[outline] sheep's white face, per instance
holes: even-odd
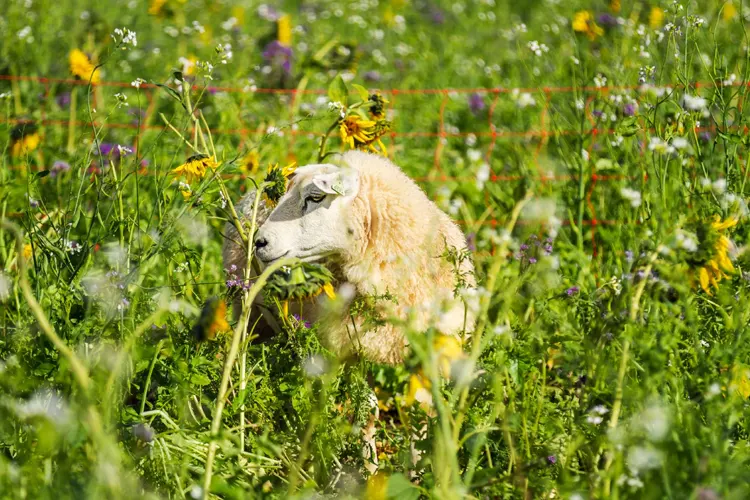
[[[284,257],[295,257],[307,261],[315,261],[346,252],[352,244],[354,231],[350,225],[351,214],[349,209],[352,202],[359,192],[359,177],[357,171],[328,164],[299,167],[290,182],[286,193],[258,231],[255,238],[256,254],[260,261],[267,264]]]

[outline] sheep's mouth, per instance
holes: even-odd
[[[260,261],[267,265],[284,257],[288,255],[289,254],[289,250],[287,250],[287,251],[280,255],[272,258],[266,259],[262,257],[256,253],[257,256]]]

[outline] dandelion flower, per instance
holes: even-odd
[[[197,154],[188,158],[185,163],[172,170],[172,174],[179,176],[184,175],[188,183],[190,183],[196,178],[201,179],[205,176],[208,169],[215,169],[218,167],[218,163],[213,158],[203,154]]]
[[[603,34],[604,32],[602,28],[596,24],[593,14],[589,11],[579,11],[574,16],[572,26],[575,32],[583,33],[592,41]]]
[[[69,60],[70,72],[76,77],[82,80],[88,81],[90,80],[92,84],[97,84],[100,80],[100,76],[99,72],[86,54],[78,49],[73,49],[69,55]]]
[[[27,261],[31,259],[33,255],[33,249],[31,244],[30,243],[26,243],[23,247],[23,259]]]
[[[726,230],[735,226],[739,220],[732,218],[722,221],[717,215],[710,224],[699,225],[695,231],[698,241],[698,249],[689,255],[687,261],[691,268],[691,280],[695,285],[695,276],[697,275],[699,285],[707,294],[711,296],[711,287],[718,289],[718,284],[721,280],[729,277],[726,273],[734,272],[734,267],[728,255],[731,244],[729,240],[724,234]]]
[[[11,156],[16,157],[25,155],[37,149],[41,141],[38,132],[37,126],[32,122],[24,122],[15,126],[10,132],[11,150]]]
[[[649,24],[652,29],[656,29],[660,28],[663,24],[664,19],[665,15],[663,10],[658,7],[652,7],[649,14]]]

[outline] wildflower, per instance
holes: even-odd
[[[579,11],[574,16],[572,26],[574,31],[584,34],[592,41],[604,33],[602,28],[596,24],[593,15],[590,11]]]
[[[290,15],[286,14],[279,17],[277,21],[277,39],[280,44],[286,47],[290,47],[292,44],[292,26],[291,19]]]
[[[291,176],[297,168],[296,163],[292,163],[282,168],[279,168],[278,164],[273,165],[269,165],[264,182],[272,183],[264,189],[264,196],[267,203],[274,206],[284,194],[285,194],[289,176]]]
[[[111,36],[111,37],[115,42],[122,50],[126,50],[128,45],[132,46],[134,49],[137,45],[136,33],[128,29],[129,28],[116,28]]]
[[[218,163],[213,158],[203,154],[197,154],[188,158],[185,163],[172,170],[172,173],[177,176],[184,175],[188,183],[191,183],[194,178],[202,179],[209,168],[214,170],[218,167]]]
[[[698,225],[695,232],[698,240],[698,246],[697,251],[691,253],[686,260],[690,268],[691,280],[695,285],[695,275],[697,274],[699,286],[710,296],[712,287],[718,289],[718,283],[723,279],[728,278],[727,272],[734,272],[734,267],[728,256],[731,243],[723,233],[737,224],[738,219],[730,218],[723,221],[716,215],[712,223]]]
[[[149,424],[145,423],[141,423],[133,425],[132,430],[133,435],[138,439],[143,442],[149,443],[154,440],[155,435],[155,431]]]
[[[381,120],[375,121],[365,119],[356,114],[351,114],[339,122],[339,127],[341,140],[351,148],[369,150],[373,152],[382,152],[382,154],[386,155],[386,149],[380,138],[390,130],[391,124],[388,120]],[[380,151],[375,146],[380,147]]]
[[[557,460],[555,455],[551,455],[547,457],[547,459],[548,463],[552,465],[556,464],[556,462]]]
[[[663,24],[664,19],[665,15],[664,11],[658,7],[652,7],[649,13],[649,25],[652,29],[656,29],[660,28]]]
[[[611,11],[615,13],[619,13],[621,9],[621,1],[619,0],[611,0],[609,6]]]
[[[144,80],[140,78],[136,78],[135,80],[131,82],[131,86],[137,89],[140,89],[143,84],[146,83],[145,80]]]
[[[483,98],[481,94],[477,93],[473,93],[469,95],[469,108],[473,114],[477,114],[481,112],[481,111],[485,109],[485,103]]]
[[[690,111],[702,111],[706,109],[708,102],[706,99],[699,96],[691,96],[688,94],[683,94],[682,104],[684,108]]]
[[[451,366],[453,362],[465,357],[464,352],[459,341],[456,337],[445,335],[437,335],[433,343],[433,348],[436,355],[439,369],[442,377],[451,377]]]
[[[727,2],[723,7],[722,13],[722,17],[724,21],[728,21],[732,19],[737,13],[737,9],[732,2]]]
[[[579,287],[576,286],[572,286],[566,290],[566,294],[570,297],[571,297],[575,295],[579,292]]]
[[[254,174],[258,170],[260,163],[260,158],[257,150],[250,150],[241,161],[240,168],[243,173],[248,174]]]
[[[180,181],[178,187],[178,189],[182,195],[184,199],[188,199],[192,194],[192,190],[189,184],[185,182]]]
[[[50,169],[50,177],[55,178],[59,174],[64,173],[69,171],[71,167],[69,163],[60,160],[56,160],[53,165]]]
[[[62,92],[55,97],[55,100],[57,104],[60,108],[67,108],[70,104],[71,100],[71,96],[70,92]]]
[[[637,208],[641,206],[642,202],[641,192],[625,187],[620,190],[620,194],[627,200],[628,200],[633,208]]]
[[[750,395],[750,371],[745,365],[736,364],[732,370],[732,379],[729,388],[746,400]]]
[[[35,150],[36,150],[40,143],[40,139],[37,127],[33,122],[21,122],[10,130],[11,156],[18,157],[30,153]]]
[[[284,45],[276,39],[267,45],[264,49],[262,56],[266,63],[272,66],[276,66],[281,68],[283,72],[287,74],[291,73],[291,67],[292,49],[289,47]]]
[[[406,405],[410,406],[417,402],[424,407],[431,407],[433,402],[432,395],[430,391],[431,385],[430,381],[421,373],[417,374],[412,374],[409,379],[408,388],[405,400]]]
[[[603,13],[598,16],[598,22],[602,25],[606,27],[612,27],[617,26],[618,22],[617,18],[608,13]]]
[[[193,333],[198,341],[213,340],[219,332],[229,331],[230,327],[226,320],[226,315],[227,307],[225,302],[217,297],[211,297],[205,303],[198,320],[193,328]]]
[[[92,63],[88,56],[78,49],[73,49],[69,55],[69,61],[70,71],[75,77],[85,81],[89,81],[93,84],[99,83],[100,79],[99,71]]]

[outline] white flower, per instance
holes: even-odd
[[[122,50],[126,50],[128,46],[137,47],[137,38],[135,32],[123,27],[124,28],[116,28],[111,36],[115,42]]]
[[[632,207],[637,208],[642,204],[641,192],[626,187],[620,189],[620,193],[625,199],[629,201]]]
[[[713,382],[709,387],[707,391],[705,396],[707,400],[712,398],[720,394],[721,392],[721,387],[719,383]]]
[[[477,162],[481,160],[482,156],[482,155],[481,151],[474,149],[469,149],[467,152],[467,156],[470,161],[473,162]]]
[[[666,143],[665,141],[658,137],[651,137],[648,146],[649,150],[659,153],[666,154],[670,154],[675,151],[675,147]]]
[[[129,147],[122,146],[118,144],[117,147],[121,157],[131,153],[133,152],[132,149],[128,148]]]
[[[316,378],[321,376],[327,372],[328,365],[325,359],[320,355],[315,354],[307,357],[303,363],[303,370],[306,376],[310,378]]]
[[[479,190],[483,189],[485,183],[489,180],[490,176],[490,168],[489,163],[483,162],[477,171],[476,178],[477,186]]]
[[[541,45],[538,41],[534,40],[527,44],[528,49],[532,51],[536,56],[540,56],[544,53],[548,52],[549,48],[545,44],[541,43]]]
[[[655,449],[649,447],[637,446],[633,446],[628,451],[627,460],[626,458],[627,465],[633,475],[636,476],[641,472],[660,467],[662,462],[662,453]]]
[[[608,413],[609,411],[605,406],[601,405],[598,405],[593,408],[592,408],[591,412],[600,415],[604,415]]]
[[[640,428],[644,431],[650,440],[656,442],[661,441],[666,437],[670,427],[670,417],[665,407],[661,405],[654,404],[642,411],[638,417],[637,422]]]
[[[688,147],[689,143],[687,139],[682,137],[677,137],[673,138],[671,143],[673,147],[677,149],[678,150]]]
[[[597,74],[597,75],[594,79],[594,85],[598,88],[600,88],[606,86],[607,82],[607,78],[601,74]]]
[[[598,425],[603,422],[603,418],[601,416],[595,415],[588,415],[586,421],[590,424],[594,425]]]
[[[700,345],[705,348],[709,348],[710,346],[710,345],[706,340],[702,339],[700,341]]]
[[[688,94],[684,94],[682,100],[682,104],[685,109],[692,111],[701,111],[706,108],[708,103],[706,99],[699,96],[691,96]]]
[[[140,89],[141,85],[147,82],[144,80],[140,78],[136,78],[135,80],[131,82],[131,86],[137,89]]]

